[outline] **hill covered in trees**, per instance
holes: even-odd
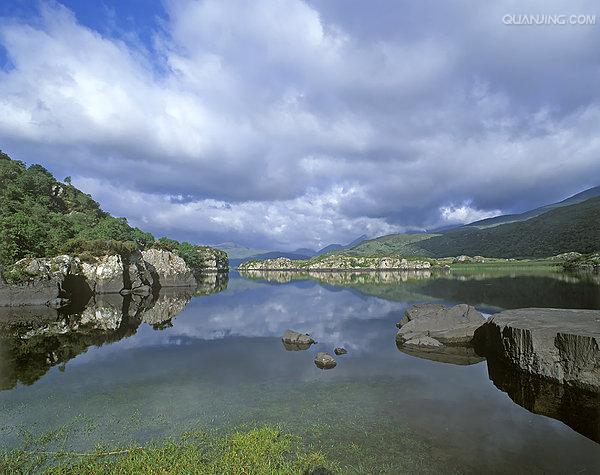
[[[466,226],[440,234],[396,234],[365,241],[355,247],[340,253],[355,256],[394,255],[433,257],[445,257],[463,255],[505,258],[542,258],[572,251],[588,254],[600,250],[600,197],[595,197],[570,205],[550,206],[548,211],[519,222],[513,222],[482,228]]]
[[[596,251],[600,248],[600,196],[576,204],[556,208],[524,221],[504,224],[484,229],[466,228],[448,232],[417,243],[420,248],[434,256],[479,255],[490,257],[515,258],[536,258],[547,257],[567,252],[574,251],[586,254]]]
[[[151,247],[159,247],[176,252],[194,268],[199,258],[196,246],[165,238],[155,240],[153,235],[129,225],[125,218],[116,218],[103,211],[93,198],[74,187],[68,177],[62,182],[57,181],[50,172],[40,165],[27,166],[22,162],[14,160],[0,150],[0,267],[5,267],[24,257],[50,257],[62,254],[91,254],[120,253]]]

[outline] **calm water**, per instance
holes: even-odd
[[[139,302],[114,296],[101,299],[75,314],[60,314],[50,310],[0,310],[0,443],[6,447],[19,445],[24,438],[65,427],[67,448],[88,449],[100,441],[110,444],[176,436],[187,430],[225,430],[247,424],[276,423],[343,463],[345,472],[392,473],[409,470],[440,472],[597,473],[600,469],[600,402],[595,395],[567,394],[559,388],[492,367],[474,354],[460,354],[434,361],[399,351],[395,344],[396,323],[410,304],[421,302],[471,303],[486,314],[526,306],[600,309],[600,282],[561,275],[490,274],[432,276],[428,274],[327,274],[300,276],[288,273],[272,273],[208,281],[196,292],[163,292],[156,302]],[[286,351],[279,338],[287,328],[309,332],[319,343],[306,351]],[[316,351],[332,351],[334,346],[345,346],[349,353],[338,358],[338,367],[328,371],[319,370],[312,362]]]

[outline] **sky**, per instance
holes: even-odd
[[[397,232],[430,229],[538,207],[600,184],[600,5],[595,1],[471,1],[253,0],[150,0],[48,1],[4,0],[0,4],[0,148],[15,159],[44,165],[60,179],[71,175],[74,185],[93,196],[106,210],[153,234],[209,244],[232,241],[257,248],[287,250],[348,242],[363,234],[373,237]],[[506,15],[598,15],[597,24],[508,25]]]

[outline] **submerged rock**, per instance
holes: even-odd
[[[472,340],[475,330],[487,321],[473,306],[462,304],[449,308],[439,304],[418,304],[411,307],[406,311],[404,317],[397,325],[399,330],[395,339],[402,345],[412,341],[412,346],[424,346],[437,347],[441,344],[452,345],[468,345]]]
[[[307,350],[309,347],[316,342],[307,334],[305,334],[287,329],[282,337],[282,341],[286,350],[291,351]]]
[[[347,350],[345,348],[341,347],[336,347],[334,350],[335,355],[342,355],[347,354]]]
[[[319,352],[316,356],[314,362],[317,367],[321,369],[331,369],[335,367],[337,363],[333,356],[325,352]]]
[[[489,359],[495,359],[523,372],[585,390],[600,393],[600,311],[590,310],[528,308],[506,311],[495,315],[475,333],[475,349]]]

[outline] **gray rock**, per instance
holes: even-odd
[[[341,347],[336,347],[334,350],[335,355],[340,355],[347,354],[347,350],[345,348]]]
[[[305,350],[309,348],[309,347],[316,342],[307,334],[305,334],[287,329],[282,337],[282,341],[286,350],[291,351]]]
[[[419,347],[438,348],[444,346],[442,343],[435,339],[428,336],[418,336],[410,339],[404,342],[404,345],[410,347]]]
[[[333,356],[325,352],[319,352],[316,356],[314,362],[317,367],[321,369],[331,369],[335,367],[337,363]]]
[[[462,304],[449,308],[439,304],[420,304],[413,306],[406,311],[404,317],[397,325],[399,330],[396,337],[397,342],[404,343],[417,338],[430,337],[441,343],[451,345],[467,345],[471,342],[475,330],[487,321],[473,306]]]
[[[195,287],[197,283],[192,270],[182,258],[171,252],[157,249],[150,249],[141,252],[147,269],[151,272],[154,282],[158,281],[161,287]]]
[[[125,269],[122,257],[119,255],[107,255],[95,259],[89,262],[82,262],[82,271],[90,287],[95,294],[103,294],[118,293],[126,287],[125,278]]]
[[[600,311],[592,310],[550,309],[529,308],[502,312],[494,316],[475,333],[475,349],[489,359],[495,359],[521,371],[584,390],[600,392]]]

